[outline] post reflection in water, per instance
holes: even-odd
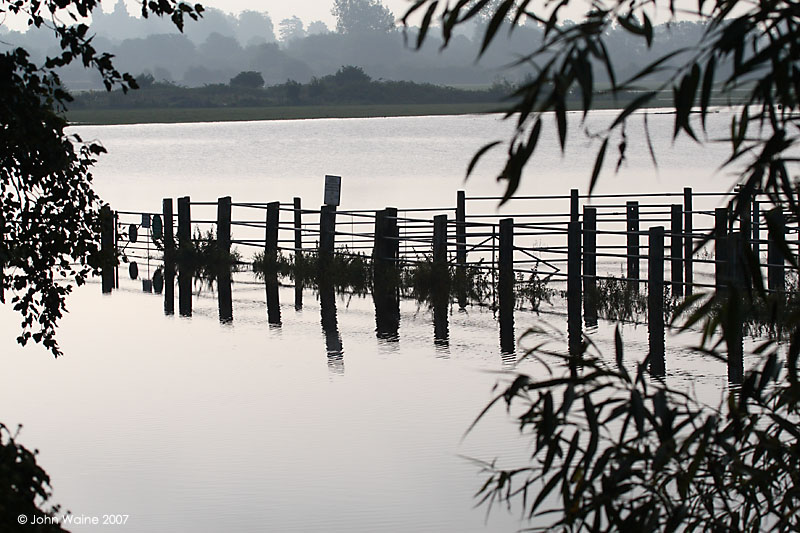
[[[516,363],[516,345],[514,319],[514,313],[513,306],[501,305],[499,315],[500,345],[502,362],[507,366],[514,366]]]
[[[279,295],[279,284],[277,278],[277,274],[273,274],[265,276],[265,284],[268,322],[270,325],[280,327],[281,325],[281,315]]]
[[[399,291],[396,285],[386,285],[382,283],[376,283],[372,294],[375,308],[376,336],[379,340],[390,342],[399,342],[399,337],[400,314],[399,303]]]
[[[319,292],[321,311],[321,323],[325,339],[329,368],[336,373],[344,373],[344,354],[342,342],[338,327],[335,290],[332,284],[320,285]]]
[[[449,301],[445,298],[435,298],[433,304],[434,336],[434,344],[439,348],[445,349],[449,347]]]
[[[299,278],[295,283],[295,291],[294,306],[296,311],[302,310],[303,306],[303,284]]]
[[[188,317],[192,317],[192,277],[190,273],[179,272],[178,277],[179,301],[179,312],[181,316]]]
[[[219,319],[222,324],[229,324],[233,322],[232,289],[232,283],[230,271],[219,272],[217,279],[217,284],[219,315]]]

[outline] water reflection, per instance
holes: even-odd
[[[329,368],[333,371],[339,373],[343,373],[344,369],[344,354],[342,342],[338,327],[335,291],[333,285],[326,284],[319,287],[319,294],[321,309],[321,324],[325,339]]]
[[[276,275],[267,275],[265,279],[265,284],[268,322],[271,326],[281,327],[281,315],[279,295],[279,284]]]
[[[433,305],[434,337],[434,344],[440,348],[445,348],[449,347],[449,302],[443,298],[436,298]]]
[[[297,279],[295,283],[294,297],[294,306],[296,311],[302,310],[303,306],[303,286],[301,280]]]
[[[499,312],[499,322],[500,344],[501,358],[503,362],[504,366],[514,366],[517,361],[513,303],[512,305],[501,305]]]
[[[229,324],[233,322],[232,285],[231,275],[229,271],[221,271],[217,277],[217,287],[219,315],[219,319],[222,324]]]

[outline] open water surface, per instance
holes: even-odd
[[[294,288],[280,288],[281,326],[267,323],[264,287],[247,274],[238,274],[234,286],[234,321],[220,323],[214,289],[196,285],[193,317],[164,316],[162,296],[143,293],[138,282],[125,281],[112,296],[102,296],[98,282],[75,291],[58,335],[66,356],[56,361],[40,347],[19,348],[14,342],[19,320],[7,306],[0,307],[3,377],[0,420],[10,426],[25,424],[19,441],[41,451],[38,459],[52,477],[55,500],[76,516],[129,515],[127,525],[71,527],[76,531],[174,532],[187,531],[513,531],[528,524],[499,507],[486,519],[485,508],[473,509],[473,495],[483,482],[477,467],[461,456],[512,464],[523,463],[531,449],[501,408],[494,411],[462,440],[465,430],[492,396],[492,386],[518,372],[543,373],[533,361],[514,362],[534,340],[523,339],[515,355],[501,354],[495,315],[485,308],[450,309],[448,342],[434,342],[433,312],[413,302],[401,302],[399,340],[377,339],[372,298],[337,296],[334,332],[313,292],[305,291],[301,310],[294,307]],[[321,203],[324,174],[343,175],[342,208],[454,206],[456,189],[466,186],[469,195],[497,195],[503,190],[494,180],[503,154],[491,155],[465,185],[462,177],[473,152],[487,141],[505,137],[512,128],[495,117],[468,116],[202,124],[75,127],[84,139],[99,138],[110,151],[95,167],[96,190],[118,210],[159,210],[161,198],[189,195],[196,201],[231,195],[235,201],[284,201],[300,195],[308,206]],[[640,131],[628,131],[631,154],[626,166],[602,176],[598,192],[680,191],[684,185],[707,191],[727,190],[732,180],[716,171],[726,152],[724,144],[703,148],[682,139],[659,155],[660,168],[653,170]],[[576,135],[562,157],[552,129],[522,183],[521,194],[566,194],[571,187],[586,189],[596,147]],[[695,338],[668,336],[667,378],[694,388],[709,402],[719,398],[725,386],[726,367],[690,350]],[[562,316],[517,312],[516,337],[543,319],[558,332],[567,330]],[[627,353],[633,362],[647,351],[646,326],[623,328]],[[657,146],[671,145],[672,116],[655,114],[648,120]],[[610,356],[614,325],[602,322],[592,337]],[[710,138],[723,135],[731,115],[712,117]],[[597,124],[614,116],[600,113]],[[330,351],[332,338],[341,349]]]

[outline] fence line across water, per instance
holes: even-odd
[[[689,187],[680,192],[631,194],[581,195],[577,189],[560,196],[528,196],[509,199],[508,203],[517,208],[513,216],[489,211],[501,197],[469,196],[458,190],[455,207],[402,209],[393,206],[374,210],[341,210],[331,205],[308,210],[297,197],[291,202],[234,202],[227,196],[212,202],[196,202],[187,197],[177,199],[177,214],[172,199],[163,199],[161,213],[122,211],[114,213],[113,234],[102,242],[108,247],[110,242],[130,260],[157,260],[152,254],[156,249],[167,252],[198,239],[213,237],[200,231],[214,229],[213,243],[226,254],[233,245],[273,257],[284,253],[296,258],[311,252],[323,257],[342,256],[369,256],[374,264],[404,266],[426,263],[458,273],[471,269],[491,276],[492,301],[499,313],[502,338],[505,323],[512,323],[516,300],[514,288],[521,283],[549,282],[566,288],[569,342],[572,354],[581,351],[583,328],[598,325],[598,283],[614,281],[626,284],[637,294],[644,287],[648,296],[648,323],[651,330],[650,349],[654,372],[659,373],[664,355],[664,291],[668,288],[672,297],[685,297],[699,289],[714,288],[718,290],[744,283],[748,252],[755,257],[772,293],[786,292],[786,252],[798,256],[797,227],[787,227],[785,211],[771,204],[765,195],[756,195],[739,216],[733,217],[727,204],[734,193],[694,192]],[[788,249],[764,232],[768,226],[787,235]],[[734,379],[740,374],[740,359],[729,370]]]

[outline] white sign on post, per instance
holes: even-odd
[[[324,200],[324,204],[332,206],[340,206],[341,184],[341,176],[325,175]]]

